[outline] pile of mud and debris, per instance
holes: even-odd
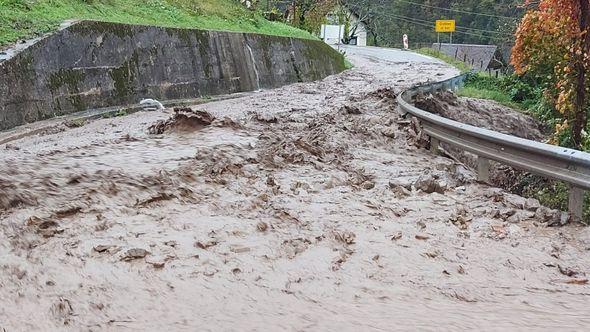
[[[432,94],[418,94],[414,100],[414,104],[419,108],[446,118],[481,128],[497,131],[502,133],[540,142],[545,140],[547,129],[542,123],[531,116],[500,104],[494,101],[471,98],[459,97],[451,91],[445,91]]]
[[[173,109],[174,113],[172,117],[166,120],[161,120],[153,124],[148,129],[149,134],[162,134],[166,132],[190,132],[204,128],[205,126],[209,126],[216,119],[209,113],[204,111],[196,110],[186,107],[181,107]]]
[[[478,127],[496,131],[506,134],[539,142],[546,142],[549,130],[544,124],[527,114],[502,105],[493,101],[480,99],[459,97],[450,90],[433,94],[418,94],[415,98],[414,102],[417,107],[432,113],[463,123]],[[490,182],[495,186],[500,187],[519,195],[525,195],[537,192],[545,188],[553,188],[555,185],[554,181],[505,165],[493,162],[490,172]],[[464,163],[472,169],[476,169],[477,161],[477,156],[443,143],[443,147],[450,156]],[[562,225],[568,222],[568,217],[553,212],[550,225]],[[537,188],[530,187],[536,184]]]

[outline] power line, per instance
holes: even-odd
[[[504,16],[500,15],[496,15],[484,13],[480,13],[468,11],[461,10],[457,9],[453,9],[441,7],[424,4],[414,2],[405,0],[392,0],[395,1],[410,4],[418,6],[447,11],[468,14],[482,16],[497,18],[512,19],[514,19],[514,17]]]
[[[504,38],[500,36],[485,36],[484,34],[480,34],[463,31],[455,31],[454,33],[462,34],[471,36],[482,37],[487,37],[491,39],[500,40],[504,40]],[[426,27],[433,28],[432,24],[428,24],[420,22],[415,21],[414,22],[412,18],[400,17],[394,17],[405,22]]]
[[[511,34],[508,34],[496,31],[468,27],[460,26],[456,26],[456,29],[461,30],[459,29],[467,30],[467,32],[475,31],[479,32],[486,33],[496,34],[508,37]],[[416,18],[406,16],[402,16],[393,14],[382,14],[380,15],[387,16],[402,19],[409,19],[422,22],[429,24],[430,27],[434,27],[434,22],[427,20]]]
[[[472,28],[482,33],[478,33],[470,31],[464,31],[458,30],[454,32],[457,33],[473,36],[483,37],[487,37],[495,39],[505,39],[502,37],[507,37],[511,36],[507,34],[502,34],[498,32],[494,31],[484,30]],[[392,18],[397,19],[410,23],[427,27],[433,29],[434,27],[433,23],[429,21],[410,17],[403,16],[399,16],[394,14],[381,14],[385,16]],[[456,29],[472,29],[470,28],[457,26]],[[498,34],[498,36],[494,36],[486,35],[490,33]]]

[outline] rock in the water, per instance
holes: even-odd
[[[508,206],[518,209],[524,209],[527,201],[528,200],[520,196],[512,194],[505,194],[504,196],[504,200]]]
[[[268,123],[276,123],[278,122],[278,118],[273,114],[268,112],[262,112],[260,113],[256,113],[256,115],[255,117],[257,121]]]
[[[394,139],[392,138],[396,138],[396,134],[394,129],[390,127],[388,127],[382,130],[382,135]]]
[[[242,245],[236,244],[230,246],[230,251],[234,253],[242,253],[249,252],[251,249],[249,247]]]
[[[266,232],[268,229],[268,224],[264,222],[259,222],[257,225],[257,229],[262,232]]]
[[[414,184],[415,188],[422,191],[426,193],[431,193],[435,192],[443,194],[447,188],[446,182],[442,181],[437,177],[430,174],[426,174],[421,176]]]
[[[146,263],[147,263],[153,266],[154,268],[159,269],[164,268],[166,262],[166,258],[164,257],[153,257],[149,256],[152,258],[146,258]]]
[[[342,108],[342,110],[348,114],[358,115],[363,113],[361,111],[357,106],[349,105],[344,105]]]
[[[389,185],[390,189],[394,189],[397,187],[402,187],[407,190],[410,191],[412,190],[412,184],[410,180],[402,179],[398,179],[400,178],[392,180],[389,181]]]
[[[147,250],[140,248],[134,248],[127,250],[121,258],[121,260],[125,261],[129,261],[146,257],[149,253]]]
[[[550,227],[556,227],[563,226],[570,222],[571,218],[570,214],[565,212],[560,212],[558,218],[554,218],[548,222],[547,226]]]
[[[94,247],[93,250],[99,253],[103,253],[110,250],[111,249],[117,247],[114,245],[98,245]]]
[[[401,198],[406,197],[411,195],[411,191],[402,186],[396,186],[391,189],[394,194],[397,198]],[[391,183],[390,186],[391,188]]]
[[[535,218],[539,221],[546,223],[548,223],[548,225],[559,225],[561,222],[561,212],[557,210],[553,210],[543,206],[540,206],[535,212]]]
[[[524,205],[525,209],[529,211],[535,212],[540,206],[540,204],[538,200],[533,198],[529,198],[525,201]]]

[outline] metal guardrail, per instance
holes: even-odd
[[[478,159],[478,181],[489,182],[489,174],[490,160],[502,163],[549,178],[564,181],[570,185],[569,200],[568,208],[572,218],[581,219],[584,190],[590,189],[590,154],[576,150],[551,145],[525,139],[465,124],[436,115],[417,108],[411,104],[412,98],[419,93],[431,93],[444,90],[454,90],[461,86],[468,74],[464,74],[444,81],[417,86],[398,95],[397,99],[401,115],[409,114],[419,119],[425,132],[431,139],[431,151],[436,154],[441,141],[477,155]]]

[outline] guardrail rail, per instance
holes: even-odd
[[[468,74],[463,74],[444,81],[417,86],[401,93],[397,98],[400,113],[404,115],[408,114],[419,119],[425,132],[431,139],[431,151],[437,154],[440,141],[472,153],[478,157],[477,167],[478,181],[489,182],[490,159],[513,167],[549,178],[566,182],[570,185],[568,206],[571,217],[578,220],[582,219],[584,191],[590,189],[590,154],[580,151],[547,144],[521,138],[469,125],[436,115],[420,109],[411,104],[413,97],[419,93],[432,93],[445,90],[456,90],[462,85]]]

